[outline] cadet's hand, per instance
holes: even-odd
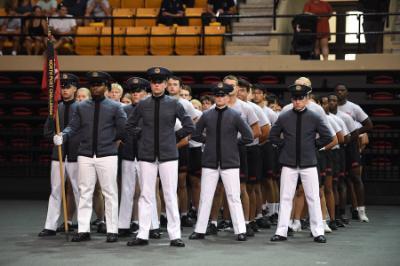
[[[63,137],[61,133],[60,133],[56,135],[54,135],[53,139],[53,143],[58,146],[61,145],[62,145],[63,141]]]

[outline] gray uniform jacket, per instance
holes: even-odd
[[[77,135],[80,129],[80,144],[78,152],[78,155],[89,157],[97,156],[95,157],[101,157],[117,155],[118,151],[116,140],[124,139],[124,130],[126,122],[126,114],[123,110],[121,104],[106,98],[103,98],[99,100],[86,100],[80,103],[79,103],[71,121],[63,131],[64,141],[68,141],[71,138]]]
[[[241,117],[240,113],[229,107],[222,108],[224,109],[213,108],[205,111],[197,123],[195,132],[192,136],[192,139],[196,141],[205,143],[205,147],[202,156],[202,167],[216,169],[220,167],[221,169],[240,168],[239,145],[245,145],[251,143],[253,140],[252,130]],[[242,138],[238,139],[238,131],[241,135]],[[206,132],[206,136],[203,135],[204,129]]]
[[[120,150],[120,157],[124,160],[134,161],[137,157],[138,153],[137,140],[133,138],[125,138],[125,142],[121,143]],[[133,112],[136,107],[136,105],[131,104],[123,106],[123,108],[127,116],[128,117]]]
[[[134,138],[138,139],[138,159],[142,161],[153,162],[157,160],[161,162],[172,161],[178,159],[178,151],[176,145],[177,141],[191,134],[194,130],[194,126],[191,119],[186,113],[183,107],[176,99],[166,95],[158,97],[151,96],[139,102],[134,110],[129,117],[126,127],[128,138]],[[174,133],[174,128],[177,117],[182,122],[182,128]]]
[[[269,138],[272,144],[277,145],[280,149],[279,161],[283,166],[304,168],[316,166],[317,162],[316,153],[317,149],[326,145],[332,141],[332,137],[329,128],[321,117],[316,113],[306,108],[304,110],[300,111],[291,110],[281,114],[270,132]],[[319,133],[320,137],[316,140],[316,133]],[[283,139],[281,139],[281,133],[283,133]]]
[[[75,112],[79,103],[74,100],[66,102],[63,101],[58,104],[58,110],[60,125],[60,130],[63,130],[68,124],[71,120],[74,112]],[[64,162],[66,155],[69,162],[76,162],[77,160],[78,151],[80,140],[80,133],[78,132],[74,137],[70,138],[67,142],[62,145],[63,160]],[[52,124],[51,117],[48,117],[45,123],[44,130],[44,136],[50,139],[54,136],[55,132],[51,125]],[[52,152],[51,159],[55,161],[59,161],[58,154],[58,148],[54,145]],[[53,125],[57,124],[54,120]]]

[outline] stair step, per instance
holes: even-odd
[[[266,45],[268,44],[270,40],[270,36],[235,36],[232,38],[232,42],[234,43],[238,43],[255,44],[262,44]]]
[[[267,45],[237,45],[233,43],[228,43],[225,48],[225,51],[227,55],[265,55],[269,54],[268,47]]]
[[[233,23],[232,27],[232,31],[235,33],[240,32],[270,32],[272,29],[272,21],[268,22],[270,23]]]

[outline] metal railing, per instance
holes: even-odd
[[[25,32],[25,23],[27,20],[38,19],[65,19],[86,20],[99,19],[107,21],[110,20],[111,34],[100,34],[96,37],[111,37],[111,54],[114,55],[114,37],[148,37],[152,36],[161,37],[171,37],[170,33],[167,35],[135,34],[114,34],[114,28],[120,26],[115,26],[115,20],[155,19],[156,21],[157,17],[132,16],[126,17],[105,16],[103,17],[88,16],[76,17],[52,17],[12,16],[0,16],[0,19],[21,19],[21,28],[20,33],[0,33],[0,36],[13,36],[22,37],[31,36],[33,35]],[[361,43],[361,35],[365,34],[376,35],[396,35],[400,34],[400,31],[375,31],[361,32],[361,18],[367,16],[378,16],[388,18],[392,16],[400,16],[400,12],[394,12],[390,13],[374,13],[354,14],[352,13],[340,14],[320,15],[319,17],[342,17],[357,16],[358,30],[357,32],[330,32],[329,35],[356,35],[359,47]],[[197,36],[203,39],[208,36],[216,37],[217,36],[221,36],[225,38],[240,37],[274,36],[293,36],[293,32],[273,32],[243,33],[235,33],[229,32],[222,34],[212,34],[208,35],[204,33],[204,26],[202,26],[202,30],[200,34],[191,34],[179,35],[173,34],[172,37],[190,37]],[[294,18],[300,14],[288,14],[280,15],[276,14],[276,9],[279,3],[279,0],[274,0],[274,10],[273,14],[259,15],[221,15],[222,18],[227,18],[231,20],[235,19],[250,18],[256,19],[261,18],[269,18],[273,19],[273,28],[276,29],[276,19],[283,19]],[[97,35],[87,34],[75,34],[53,34],[57,37],[67,36],[76,37],[94,37]],[[198,16],[186,16],[187,19],[202,19]],[[321,33],[301,33],[305,35],[315,36]],[[386,26],[389,27],[389,19],[386,19]],[[43,33],[42,37],[48,36]]]

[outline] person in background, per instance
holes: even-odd
[[[55,19],[50,19],[49,26],[52,34],[53,34],[55,42],[54,47],[57,50],[61,48],[66,44],[72,44],[73,40],[73,37],[67,35],[70,34],[75,34],[76,30],[76,20],[72,16],[68,14],[68,8],[62,4],[58,5],[58,13]]]
[[[125,93],[121,99],[121,102],[126,105],[132,104],[132,97],[130,93]]]
[[[215,102],[213,96],[209,95],[205,95],[200,98],[200,102],[202,103],[202,111],[205,111],[209,109],[214,103]]]
[[[230,18],[222,17],[219,16],[223,15],[232,15],[236,13],[236,8],[235,1],[233,0],[208,0],[206,13],[203,13],[202,16],[203,25],[209,25],[211,21],[212,22],[219,22],[223,25],[226,26],[230,26],[230,22],[231,20]]]
[[[160,12],[157,24],[162,24],[166,26],[171,26],[175,24],[180,25],[188,25],[188,22],[185,16],[184,12],[184,8],[182,0],[163,0],[161,6]]]
[[[41,10],[40,6],[34,6],[33,9],[32,16],[26,21],[25,28],[26,32],[30,35],[25,38],[24,46],[25,46],[28,55],[38,55],[42,51],[45,46],[46,39],[45,36],[47,33],[47,24],[45,19],[39,18],[42,14],[42,10]]]
[[[199,110],[200,112],[202,109],[202,105],[200,101],[196,99],[192,99],[191,102],[195,109]]]
[[[101,17],[110,16],[111,16],[111,11],[110,4],[108,0],[89,0],[87,3],[86,11],[85,16],[92,16],[97,17],[93,20],[96,22],[100,22],[102,21]],[[85,20],[85,24],[89,25],[90,21],[91,20]]]
[[[322,51],[323,60],[328,60],[329,51],[329,47],[328,45],[330,37],[329,19],[332,12],[332,8],[330,4],[324,1],[318,0],[308,0],[304,6],[304,13],[310,13],[319,16],[317,24],[317,38],[314,50],[315,55],[318,59]]]
[[[57,1],[55,0],[39,0],[37,3],[37,5],[41,7],[44,16],[51,16],[55,14],[57,9]]]
[[[121,85],[117,83],[112,83],[111,85],[111,89],[108,93],[107,91],[107,97],[115,101],[120,102],[123,94],[123,89]]]
[[[91,99],[91,94],[89,89],[84,87],[82,87],[78,89],[76,95],[76,100],[79,102],[89,99]]]
[[[82,17],[85,15],[87,3],[87,0],[63,0],[62,3],[68,8],[69,12],[69,14],[77,18],[77,24],[79,25],[83,25],[83,20],[78,17]]]
[[[34,10],[33,11],[33,6],[30,0],[18,0],[17,4],[16,11],[19,15],[27,16],[31,15],[31,14]]]
[[[7,18],[2,21],[0,32],[0,33],[7,34],[18,34],[20,33],[21,25],[21,19],[17,18]],[[12,55],[17,55],[17,51],[19,46],[19,37],[17,36],[8,36],[10,37],[1,36],[0,39],[0,56],[4,55],[3,54],[3,49],[5,41],[8,40],[12,42]],[[5,10],[8,16],[17,16],[18,14],[17,15],[14,5],[9,5],[11,6],[6,6]]]
[[[180,92],[180,97],[185,99],[189,101],[192,99],[192,91],[190,86],[188,85],[183,84]]]

